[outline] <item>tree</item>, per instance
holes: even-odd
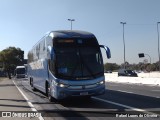
[[[11,73],[13,73],[15,68],[16,68],[17,65],[21,65],[23,61],[24,57],[24,51],[23,51],[19,48],[11,47],[9,47],[5,49],[0,52],[0,62],[2,63],[3,69],[7,72],[10,79],[11,79]]]
[[[121,67],[115,63],[107,63],[104,65],[104,69],[107,71],[111,70],[112,71],[117,70]]]

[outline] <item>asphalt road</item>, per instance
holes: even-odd
[[[1,78],[0,76],[0,120],[22,120],[23,117],[23,120],[39,120],[39,118],[37,117],[29,116],[33,113],[34,113],[32,108],[28,105],[27,101],[22,95],[19,91],[14,84],[12,80],[10,80],[7,78]]]
[[[52,103],[50,103],[45,95],[39,91],[33,92],[30,87],[27,79],[15,79],[13,80],[19,89],[21,90],[28,100],[33,106],[37,111],[42,113],[43,119],[48,120],[58,119],[63,120],[72,120],[78,119],[89,120],[87,119],[100,120],[111,120],[115,119],[116,116],[120,118],[117,119],[137,119],[140,117],[144,117],[141,119],[146,119],[150,120],[152,119],[157,120],[155,119],[160,119],[159,114],[160,116],[160,87],[154,86],[148,86],[132,84],[111,83],[107,82],[106,85],[106,91],[105,95],[104,95],[93,97],[89,100],[84,99],[80,98],[71,98],[64,101],[56,101]],[[158,113],[158,117],[156,117],[157,115]]]

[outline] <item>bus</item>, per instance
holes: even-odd
[[[15,70],[16,79],[17,78],[25,78],[26,74],[26,70],[25,66],[17,66]]]
[[[28,78],[30,85],[33,90],[37,89],[45,93],[48,97],[49,101],[64,99],[68,97],[73,97],[80,96],[90,98],[91,96],[100,95],[105,93],[105,86],[104,67],[102,55],[100,47],[104,48],[106,52],[107,58],[111,58],[110,50],[107,46],[101,45],[100,46],[96,38],[93,33],[83,31],[75,30],[60,30],[58,31],[53,31],[49,32],[42,38],[38,41],[28,53]]]

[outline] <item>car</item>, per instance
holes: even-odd
[[[110,70],[106,71],[108,70],[105,70],[104,73],[112,73],[112,71]]]
[[[138,77],[137,72],[136,74],[133,70],[123,69],[119,69],[118,72],[118,76],[127,76],[134,77]]]

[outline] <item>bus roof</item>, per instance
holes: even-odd
[[[91,38],[95,37],[94,34],[91,33],[86,31],[76,30],[58,30],[56,31],[49,31],[35,44],[32,48],[32,49],[44,38],[48,36],[49,36],[53,39],[54,38],[78,38],[76,37],[83,38]]]
[[[94,34],[93,34],[89,32],[77,30],[60,30],[58,31],[51,31],[49,35],[50,36],[53,38],[53,37],[57,38],[55,37],[60,38],[69,38],[78,37],[82,38],[95,37]]]

